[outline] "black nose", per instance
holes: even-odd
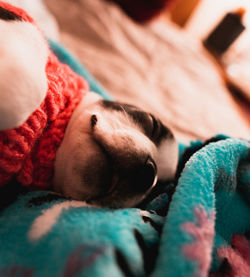
[[[157,168],[153,160],[149,157],[148,157],[144,165],[140,167],[136,175],[136,190],[140,192],[145,192],[150,188],[152,187],[155,181],[157,172]]]

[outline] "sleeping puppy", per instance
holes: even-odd
[[[32,19],[24,11],[0,1],[0,131],[0,186],[7,185],[9,181],[17,180],[22,186],[33,189],[51,189],[64,196],[86,201],[93,205],[115,207],[132,207],[141,202],[150,192],[158,180],[169,180],[174,178],[178,156],[177,144],[170,130],[151,114],[141,110],[131,105],[103,100],[97,94],[87,91],[87,85],[83,78],[74,73],[68,66],[61,64],[49,49],[44,38]]]
[[[136,107],[131,105],[103,100],[97,94],[92,94],[87,101],[82,101],[73,113],[61,145],[57,152],[55,164],[54,187],[55,191],[78,200],[86,200],[90,203],[101,206],[120,207],[131,207],[141,202],[156,184],[157,180],[166,181],[173,180],[176,170],[178,154],[177,144],[170,130],[151,114],[143,111]]]

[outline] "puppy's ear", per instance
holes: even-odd
[[[47,90],[47,79],[45,70],[48,56],[48,47],[42,35],[36,26],[29,22],[25,21],[18,17],[12,16],[10,20],[10,14],[7,10],[3,15],[9,15],[9,17],[4,16],[0,17],[0,103],[0,130],[10,129],[18,126],[25,122],[30,115],[39,107],[45,97]],[[3,9],[0,4],[0,8]]]

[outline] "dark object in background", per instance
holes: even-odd
[[[244,31],[245,27],[242,23],[242,19],[244,14],[245,14],[245,10],[241,8],[233,12],[227,13],[220,23],[217,26],[211,33],[208,37],[204,42],[205,47],[209,50],[215,54],[219,55],[223,54],[236,39],[240,34]]]
[[[154,17],[161,13],[171,2],[176,1],[174,0],[112,0],[112,1],[117,3],[126,13],[136,21],[142,23],[150,20]]]

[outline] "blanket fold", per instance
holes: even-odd
[[[87,206],[84,202],[65,199],[48,192],[30,192],[22,195],[11,205],[2,210],[0,214],[0,276],[155,276],[212,276],[250,276],[250,201],[250,142],[243,140],[219,136],[219,141],[207,144],[199,141],[184,147],[181,153],[180,161],[184,158],[186,153],[193,149],[198,149],[188,160],[182,170],[175,189],[170,189],[174,185],[167,185],[165,191],[160,194],[147,204],[144,210],[138,208],[122,209],[113,210]],[[165,208],[165,213],[161,212]]]

